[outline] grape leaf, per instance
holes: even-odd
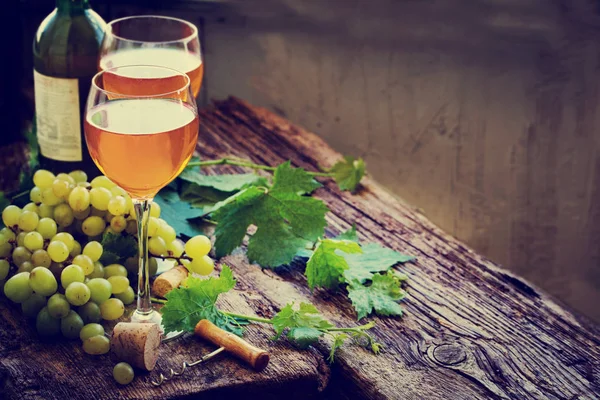
[[[344,160],[336,163],[329,171],[334,174],[334,178],[341,190],[346,190],[354,192],[365,173],[365,164],[362,158],[355,159],[354,157],[348,156],[344,156]]]
[[[389,272],[386,274],[377,274],[373,275],[371,285],[366,286],[354,281],[347,287],[349,296],[356,311],[359,320],[374,311],[379,315],[388,316],[402,316],[402,308],[397,302],[405,297],[406,293],[401,289],[399,280],[395,277],[393,273]]]
[[[137,242],[133,236],[118,234],[107,232],[102,237],[101,243],[103,247],[102,255],[99,261],[105,265],[120,263],[124,260],[137,254],[138,250]]]
[[[264,266],[276,266],[290,262],[298,250],[322,236],[326,225],[325,214],[328,210],[321,200],[297,194],[308,192],[314,187],[311,176],[305,170],[292,168],[287,161],[276,168],[273,187],[269,188],[252,186],[239,192],[211,215],[218,223],[215,232],[216,239],[215,246],[217,257],[225,256],[242,244],[243,239],[249,226],[254,224],[257,228],[256,233],[250,238],[248,246],[248,256],[250,260]]]
[[[414,260],[415,257],[403,254],[382,246],[376,243],[369,243],[362,246],[362,254],[351,254],[345,255],[345,259],[348,265],[348,269],[343,272],[345,281],[349,283],[355,280],[361,283],[371,279],[374,272],[383,272],[387,271],[395,264]]]
[[[203,175],[191,169],[183,169],[185,170],[177,177],[182,180],[193,184],[199,187],[206,187],[215,189],[222,192],[235,192],[250,186],[268,186],[267,178],[252,173],[244,174]]]
[[[335,327],[330,322],[323,318],[316,308],[316,307],[308,303],[301,303],[298,310],[294,310],[294,303],[289,303],[276,314],[271,320],[276,334],[274,339],[279,339],[286,329],[288,330],[286,337],[296,345],[302,348],[306,348],[311,344],[315,342],[323,335],[323,330]]]
[[[184,282],[183,287],[174,289],[166,295],[167,302],[161,310],[165,332],[184,331],[193,332],[196,325],[201,319],[206,319],[225,330],[241,336],[244,328],[234,319],[221,312],[215,305],[219,295],[227,292],[233,288],[236,282],[231,270],[227,265],[223,265],[219,278],[201,279],[189,276]]]
[[[336,360],[334,359],[336,350],[342,346],[345,340],[349,338],[348,334],[342,333],[338,333],[340,334],[335,335],[333,344],[332,345],[328,359],[329,362],[332,363]]]
[[[201,221],[199,219],[203,214],[202,210],[190,206],[187,202],[181,201],[178,192],[169,187],[164,187],[153,200],[161,207],[161,217],[172,226],[179,235],[190,237],[203,233]]]
[[[350,253],[360,253],[362,248],[355,242],[344,240],[323,239],[317,246],[314,252],[308,260],[305,272],[309,286],[312,290],[316,286],[326,287],[332,289],[337,287],[343,280],[343,274],[348,268],[348,264],[343,254],[342,256],[339,252]]]
[[[355,224],[353,224],[351,228],[335,237],[334,239],[339,240],[349,240],[354,242],[359,243],[359,239],[357,233]]]

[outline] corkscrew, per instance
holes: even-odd
[[[241,338],[229,332],[223,330],[207,320],[199,321],[194,330],[195,335],[205,339],[220,347],[212,352],[191,363],[183,362],[181,370],[177,372],[172,367],[167,374],[160,373],[157,381],[151,381],[152,385],[157,387],[164,383],[178,376],[183,375],[186,369],[203,363],[213,358],[222,352],[227,351],[241,359],[247,363],[253,368],[258,371],[263,370],[268,364],[270,356],[267,352],[252,345]]]

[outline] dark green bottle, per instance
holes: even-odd
[[[83,123],[86,102],[92,78],[98,70],[98,59],[105,26],[104,20],[90,8],[89,0],[56,0],[56,8],[40,25],[34,39],[33,51],[34,57],[34,80],[36,115],[35,122],[38,141],[40,145],[40,166],[56,173],[82,169],[91,177],[100,173],[89,155],[84,136]]]

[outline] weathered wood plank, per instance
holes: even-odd
[[[78,343],[40,344],[31,328],[23,325],[18,311],[0,302],[0,394],[6,398],[170,398],[200,393],[209,398],[230,395],[263,395],[274,398],[317,395],[319,389],[325,387],[324,397],[383,399],[466,399],[479,398],[590,399],[600,397],[600,330],[591,323],[566,309],[537,288],[491,263],[437,228],[421,215],[392,197],[368,177],[358,195],[342,193],[329,181],[314,194],[325,201],[332,210],[328,215],[328,234],[334,234],[356,223],[362,240],[377,242],[417,257],[417,261],[398,268],[410,276],[405,316],[401,319],[373,317],[377,324],[373,332],[386,348],[378,357],[359,347],[351,346],[340,349],[329,379],[329,369],[324,360],[330,344],[325,341],[309,352],[296,351],[285,342],[269,342],[272,331],[269,327],[251,327],[248,337],[251,342],[269,349],[273,354],[271,366],[262,374],[253,373],[235,361],[227,358],[190,371],[187,379],[181,379],[154,390],[145,375],[126,388],[117,388],[110,376],[111,362],[106,358],[94,359],[82,353]],[[318,137],[263,109],[255,108],[233,98],[201,111],[201,133],[197,150],[204,159],[232,155],[274,165],[290,158],[295,165],[311,169],[330,165],[340,157]],[[224,299],[224,306],[239,312],[253,312],[262,316],[271,316],[289,301],[311,301],[332,322],[345,325],[357,323],[355,314],[345,294],[320,290],[308,291],[301,262],[273,271],[249,264],[242,251],[221,260],[231,266],[238,279],[237,291]],[[162,347],[158,367],[160,371],[208,351],[208,347],[189,337]],[[223,166],[208,172],[240,170],[234,167]]]

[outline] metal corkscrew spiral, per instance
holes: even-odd
[[[200,359],[192,363],[184,362],[183,361],[181,370],[177,373],[172,367],[168,372],[167,376],[161,373],[160,374],[157,381],[151,381],[151,384],[155,386],[159,386],[166,381],[173,379],[174,377],[182,375],[188,367],[192,367],[207,361],[220,353],[226,349],[223,347],[221,347],[216,350],[204,356]]]

